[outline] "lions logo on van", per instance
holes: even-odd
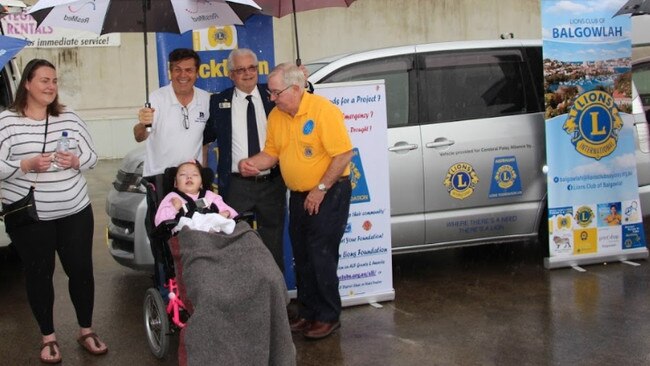
[[[604,157],[609,155],[616,149],[617,145],[618,134],[623,126],[623,122],[613,98],[610,94],[600,90],[594,90],[585,93],[578,97],[569,113],[569,115],[563,126],[564,131],[571,136],[571,142],[579,153],[585,156],[599,160]]]
[[[577,224],[582,227],[588,227],[592,223],[595,216],[593,210],[588,206],[582,206],[576,211],[575,218]]]
[[[472,165],[462,162],[453,165],[449,169],[443,182],[447,189],[451,197],[458,199],[464,199],[472,195],[476,185],[479,181],[478,176]]]
[[[495,173],[494,177],[499,187],[503,189],[507,189],[513,186],[516,179],[518,175],[514,168],[510,165],[503,165],[498,168],[496,173]]]

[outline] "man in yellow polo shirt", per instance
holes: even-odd
[[[341,302],[339,292],[339,282],[337,274],[340,242],[347,223],[351,194],[351,184],[349,179],[352,145],[344,121],[343,113],[326,98],[305,92],[305,75],[295,64],[285,63],[277,66],[270,74],[268,80],[269,97],[277,104],[268,117],[267,136],[263,152],[239,162],[239,169],[242,176],[252,176],[279,163],[282,175],[287,186],[291,190],[289,231],[295,263],[298,297],[300,304],[299,317],[291,322],[292,332],[301,332],[306,338],[317,339],[326,337],[340,327]]]

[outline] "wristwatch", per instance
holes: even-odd
[[[322,192],[327,192],[328,189],[327,188],[325,184],[324,183],[320,183],[317,187],[318,190]]]

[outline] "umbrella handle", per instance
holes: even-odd
[[[152,131],[152,127],[150,125],[145,128],[145,129],[147,133],[150,133]],[[144,107],[147,108],[151,108],[151,103],[147,101],[146,103],[145,101]]]

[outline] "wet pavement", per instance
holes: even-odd
[[[309,341],[294,335],[299,365],[650,365],[650,288],[650,262],[639,261],[640,266],[618,263],[611,263],[586,266],[584,273],[569,269],[545,270],[542,264],[542,252],[535,243],[484,246],[393,257],[395,301],[382,303],[383,307],[357,306],[343,309],[341,329],[331,337],[318,341]],[[143,324],[142,305],[145,292],[152,283],[150,274],[121,267],[108,254],[104,236],[107,217],[104,211],[104,199],[120,162],[100,161],[97,169],[87,174],[95,217],[94,261],[95,265],[96,297],[94,327],[110,348],[108,355],[97,357],[87,354],[75,342],[78,329],[67,291],[66,278],[59,265],[55,274],[55,325],[65,365],[176,365],[177,336],[172,337],[170,354],[164,360],[157,360],[149,351]],[[38,365],[40,335],[27,303],[19,264],[0,258],[0,291],[3,295],[0,316],[0,365]]]

